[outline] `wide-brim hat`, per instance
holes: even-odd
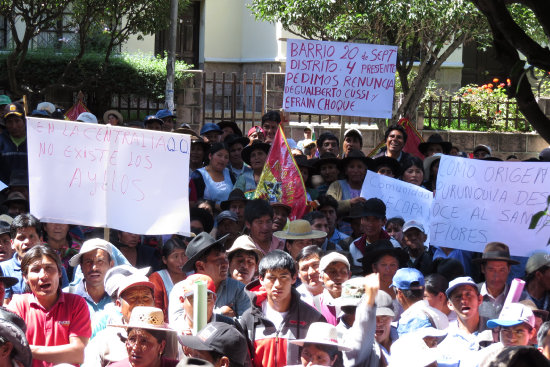
[[[366,166],[368,170],[372,168],[372,158],[368,157],[366,157],[362,151],[358,150],[351,150],[346,156],[346,157],[341,160],[341,166],[345,168],[351,161],[355,160],[359,160],[363,162]]]
[[[22,202],[28,204],[29,201],[28,200],[22,193],[16,191],[10,193],[7,198],[4,202],[4,204],[8,204],[14,202]]]
[[[423,163],[424,171],[424,178],[427,182],[428,181],[430,180],[431,172],[431,167],[434,162],[438,160],[440,160],[443,155],[444,154],[439,153],[437,153],[424,159]]]
[[[18,283],[18,279],[13,277],[5,276],[0,276],[0,282],[4,284],[5,288],[11,287]]]
[[[323,238],[327,236],[327,232],[316,230],[311,230],[311,224],[306,220],[299,219],[299,220],[290,221],[288,227],[286,231],[277,231],[273,233],[273,237],[274,236],[281,239],[292,240],[315,239]]]
[[[202,140],[197,132],[192,129],[188,127],[181,126],[174,130],[175,133],[186,134],[191,136],[191,140],[197,140],[200,138]]]
[[[239,136],[242,137],[243,135],[242,131],[234,121],[222,121],[218,123],[217,122],[218,127],[223,130],[226,127],[230,127],[234,132],[234,134]]]
[[[331,164],[329,163],[335,164],[338,166],[341,162],[341,160],[337,156],[332,153],[328,152],[321,154],[321,156],[313,162],[313,165],[316,171],[319,171],[321,166],[325,164]]]
[[[304,167],[309,169],[310,170],[314,170],[314,165],[315,161],[311,159],[312,160],[308,159],[307,158],[305,155],[298,155],[294,157],[294,159],[298,167]]]
[[[253,252],[257,254],[259,258],[263,257],[264,255],[262,251],[256,247],[253,240],[250,236],[246,235],[242,235],[237,237],[233,243],[231,247],[227,252],[228,255],[237,251],[249,251]]]
[[[169,327],[164,321],[164,312],[159,308],[147,306],[136,306],[132,310],[128,324],[111,324],[108,326],[124,328],[126,329],[135,328],[152,330],[177,333],[175,332],[177,331]]]
[[[69,265],[73,267],[77,267],[80,263],[81,257],[85,254],[95,250],[102,250],[109,254],[112,259],[113,255],[113,251],[112,249],[113,245],[109,242],[99,238],[93,238],[84,242],[78,254],[75,254],[69,261]]]
[[[509,263],[507,264],[514,265],[519,264],[519,262],[510,258],[509,248],[506,244],[499,242],[491,242],[486,245],[481,258],[478,258],[471,260],[475,263],[484,263],[488,261],[505,261]]]
[[[32,364],[32,353],[25,334],[26,326],[24,320],[14,313],[4,309],[0,310],[0,335],[13,345],[13,358],[22,363],[24,367],[30,367]]]
[[[325,322],[313,322],[309,327],[305,338],[293,340],[289,340],[290,343],[297,345],[302,346],[306,343],[319,344],[331,346],[338,348],[338,350],[343,351],[351,351],[352,348],[342,345],[338,341],[338,332],[335,326]]]
[[[350,222],[354,219],[362,218],[366,216],[366,211],[364,207],[364,203],[362,202],[356,202],[358,203],[351,204],[351,209],[350,207],[349,215],[343,218],[344,221]]]
[[[292,212],[292,207],[288,205],[281,202],[270,202],[271,207],[281,207],[287,210],[290,215],[291,210]]]
[[[123,118],[122,114],[118,111],[113,109],[109,110],[108,110],[104,113],[103,118],[104,123],[107,124],[108,122],[108,117],[109,115],[113,115],[118,119],[119,123],[119,124],[123,124],[124,119]]]
[[[222,210],[229,210],[230,205],[232,201],[242,201],[246,203],[248,200],[245,196],[242,190],[237,188],[238,189],[233,189],[230,193],[227,200],[220,202],[220,206]]]
[[[189,242],[186,251],[186,256],[188,257],[188,261],[183,265],[182,270],[184,272],[188,272],[192,270],[195,263],[202,255],[212,247],[218,244],[224,244],[229,235],[227,234],[219,239],[217,240],[208,233],[206,232],[201,232]]]
[[[251,153],[255,150],[262,150],[267,154],[268,154],[271,147],[271,145],[263,142],[256,141],[251,144],[248,145],[242,150],[241,155],[244,162],[248,165],[250,165],[250,159]]]
[[[418,145],[418,149],[425,157],[427,152],[428,147],[432,144],[437,144],[441,146],[442,146],[443,152],[445,154],[449,154],[450,151],[452,147],[452,143],[447,141],[444,141],[442,137],[438,134],[437,133],[429,136],[426,142],[423,142]]]
[[[164,122],[162,119],[158,118],[154,115],[148,115],[150,116],[146,116],[146,117],[144,120],[144,125],[146,125],[153,122],[158,122],[161,126],[165,123]]]
[[[391,241],[386,239],[387,240],[379,240],[375,241],[369,246],[367,246],[367,250],[361,260],[363,267],[363,269],[367,274],[372,273],[372,265],[378,261],[382,257],[388,255],[398,259],[399,267],[403,267],[406,263],[408,259],[408,255],[402,248],[394,247]]]
[[[401,166],[397,160],[393,158],[383,155],[381,156],[373,159],[371,169],[372,167],[372,171],[377,172],[379,168],[385,166],[390,168],[394,174],[395,177],[400,177],[401,173]]]
[[[248,138],[234,134],[230,134],[232,135],[229,135],[225,138],[224,143],[229,147],[233,146],[235,144],[240,143],[243,147],[247,146],[250,142]]]

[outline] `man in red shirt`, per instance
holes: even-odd
[[[21,316],[27,325],[26,335],[29,342],[33,357],[33,367],[43,366],[48,367],[62,363],[79,364],[84,361],[84,349],[91,335],[91,326],[88,308],[84,299],[77,295],[62,293],[60,284],[62,263],[58,255],[49,247],[42,245],[37,245],[27,251],[21,262],[22,275],[30,289],[30,294],[15,295],[7,308]]]

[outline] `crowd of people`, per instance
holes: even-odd
[[[176,128],[174,113],[166,110],[126,126],[189,134],[192,141],[189,172],[189,190],[191,237],[174,234],[147,236],[115,230],[105,239],[101,228],[41,222],[29,212],[29,199],[26,145],[26,114],[22,105],[0,96],[3,110],[0,143],[0,178],[8,187],[0,193],[0,294],[5,303],[0,312],[0,366],[61,366],[65,365],[133,367],[206,366],[345,366],[390,367],[413,366],[550,366],[550,252],[540,251],[527,258],[511,256],[508,244],[489,241],[479,253],[429,245],[425,222],[386,217],[386,206],[382,200],[361,198],[361,189],[367,170],[436,191],[439,160],[445,154],[497,161],[488,145],[477,145],[470,156],[435,133],[417,147],[425,159],[403,152],[408,132],[401,125],[390,125],[385,134],[385,146],[372,158],[364,156],[362,133],[355,129],[346,130],[342,144],[334,134],[325,131],[314,141],[311,127],[304,128],[304,140],[288,141],[313,209],[301,218],[289,220],[293,204],[254,199],[254,193],[281,120],[279,112],[270,111],[244,135],[236,122],[205,123],[198,133],[185,124]],[[56,119],[57,107],[45,101],[31,115]],[[205,309],[195,309],[196,282],[206,285]],[[103,124],[124,125],[123,115],[113,110],[104,113]],[[524,278],[524,291],[510,302],[510,280]],[[85,123],[99,123],[94,115],[86,111],[76,119]],[[206,315],[206,326],[198,330],[194,314]],[[550,161],[550,148],[531,160]]]

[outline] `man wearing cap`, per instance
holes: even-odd
[[[186,254],[188,260],[183,267],[184,272],[194,271],[199,274],[204,274],[210,276],[214,282],[217,297],[215,312],[228,316],[241,316],[250,306],[250,301],[244,290],[244,284],[234,279],[228,277],[228,262],[226,252],[224,245],[226,237],[216,240],[206,232],[202,232],[191,240],[186,250]],[[168,303],[172,303],[172,299],[171,295]]]
[[[27,155],[26,122],[25,112],[23,106],[18,103],[9,103],[3,110],[2,114],[5,131],[0,136],[0,180],[4,182],[8,182],[10,176],[10,172],[14,170],[28,170]]]
[[[233,189],[229,195],[228,199],[220,203],[221,210],[228,210],[236,214],[238,219],[237,223],[240,233],[242,231],[245,225],[244,212],[245,214],[245,207],[248,200],[246,198],[242,190],[238,189]]]
[[[176,117],[176,115],[171,111],[167,109],[160,109],[155,115],[155,117],[161,119],[163,122],[162,126],[162,130],[165,131],[169,132],[173,131],[174,125],[174,121]]]
[[[300,295],[292,286],[296,280],[296,263],[289,254],[279,250],[269,252],[259,263],[259,279],[262,286],[252,297],[252,306],[239,321],[248,339],[250,353],[254,367],[270,367],[300,364],[299,348],[288,341],[304,335],[312,322],[325,321],[320,313],[300,299]]]
[[[0,262],[8,260],[12,258],[14,250],[12,248],[11,244],[10,229],[10,225],[11,221],[13,221],[10,217],[6,215],[2,215],[0,218]]]
[[[479,308],[480,316],[487,319],[493,319],[497,318],[501,310],[509,290],[509,286],[507,279],[511,269],[511,265],[519,263],[510,257],[509,247],[505,244],[500,242],[491,242],[486,245],[481,258],[475,259],[472,262],[481,264],[481,271],[485,277],[485,282],[478,284],[483,301]],[[523,294],[520,300],[525,297]]]
[[[448,307],[455,312],[457,316],[456,320],[450,321],[447,336],[439,345],[441,352],[440,362],[444,362],[449,364],[456,363],[467,353],[479,350],[492,342],[493,338],[491,332],[487,330],[486,319],[481,319],[479,313],[478,308],[482,301],[477,285],[472,278],[466,276],[464,277],[459,277],[449,282],[449,286],[445,292],[448,299]]]
[[[229,250],[227,251],[229,263],[229,273],[232,278],[241,282],[246,285],[250,283],[256,276],[259,260],[263,255],[261,251],[257,249],[251,237],[246,235],[242,235],[237,238]]]
[[[534,302],[538,309],[541,310],[550,311],[550,254],[547,252],[537,252],[530,256],[527,262],[525,269],[526,274],[525,279],[526,283],[525,290],[527,294],[527,298]]]
[[[219,142],[223,133],[223,131],[216,124],[212,123],[205,123],[201,129],[200,132],[200,136],[208,143],[213,144]]]
[[[116,299],[115,304],[120,316],[112,315],[109,321],[110,324],[126,324],[129,322],[132,310],[137,306],[145,306],[154,307],[154,284],[150,282],[146,275],[137,271],[126,275],[121,275],[117,276],[115,272],[112,272],[116,279],[118,286],[115,291],[115,295]],[[118,328],[110,326],[98,332],[92,339],[86,348],[85,353],[85,360],[83,366],[89,367],[96,366],[106,366],[113,362],[119,361],[128,357],[125,343],[119,338],[119,333],[126,334]],[[110,278],[109,273],[106,278]]]
[[[423,300],[424,296],[424,277],[421,272],[413,268],[402,268],[397,271],[393,279],[392,286],[395,291],[397,300],[404,310],[398,321],[398,332],[400,337],[421,328],[428,327],[432,327],[443,330],[448,327],[448,321],[447,316],[440,311],[434,308],[429,306],[427,302]]]
[[[344,133],[344,138],[342,150],[343,152],[343,157],[347,156],[351,150],[361,150],[363,142],[361,133],[356,129],[349,129]]]
[[[194,325],[194,284],[199,281],[203,282],[206,286],[207,290],[206,319],[207,323],[217,321],[227,323],[235,327],[235,323],[231,318],[218,314],[213,313],[216,301],[216,289],[212,278],[204,274],[192,274],[184,280],[177,283],[176,284],[170,294],[169,311],[168,310],[170,325],[173,329],[177,330],[179,334],[189,335],[192,333]]]
[[[250,360],[247,349],[247,345],[245,337],[234,327],[226,323],[220,322],[211,322],[204,327],[197,335],[179,335],[178,338],[180,343],[183,347],[185,354],[190,357],[194,357],[203,359],[211,363],[215,366],[228,366],[243,367],[250,364]]]
[[[263,129],[259,126],[254,126],[248,130],[247,136],[249,140],[249,144],[251,144],[255,142],[256,141],[265,142],[265,133]]]
[[[491,149],[488,145],[479,144],[474,148],[473,153],[473,158],[476,159],[482,159],[484,158],[491,157],[492,153]]]
[[[233,242],[239,235],[241,231],[238,225],[238,218],[236,214],[228,210],[226,210],[217,215],[217,226],[215,230],[215,237],[218,239],[228,235],[226,242],[226,246],[230,246]]]
[[[73,267],[81,266],[83,277],[78,283],[69,286],[64,289],[64,292],[76,294],[84,298],[87,302],[92,322],[92,328],[94,328],[94,315],[105,307],[112,300],[105,290],[104,283],[105,276],[108,270],[114,266],[114,262],[112,258],[112,244],[102,239],[96,238],[84,242],[78,254],[74,255],[69,261],[69,265]]]
[[[354,267],[361,267],[361,261],[368,249],[367,249],[374,241],[381,240],[389,240],[395,248],[400,248],[400,244],[387,233],[383,228],[386,222],[386,206],[383,201],[377,198],[371,198],[361,205],[362,211],[356,215],[361,216],[361,225],[364,233],[360,238],[355,240],[350,246],[350,252],[353,259],[353,263]]]
[[[409,256],[409,260],[406,266],[415,268],[421,271],[425,275],[432,273],[433,262],[432,261],[432,254],[430,254],[424,244],[427,238],[423,224],[415,220],[410,220],[405,223],[403,227],[403,241],[405,245],[405,248]]]
[[[324,288],[323,292],[319,297],[320,304],[318,309],[325,318],[327,322],[335,326],[338,324],[338,317],[340,313],[340,308],[336,301],[342,294],[342,284],[351,277],[350,264],[347,258],[343,254],[336,252],[331,252],[322,257],[320,261],[319,268],[320,278],[323,283]]]

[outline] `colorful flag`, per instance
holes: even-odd
[[[300,172],[292,155],[285,136],[281,126],[279,126],[267,158],[255,192],[254,197],[264,199],[271,203],[276,202],[280,202],[290,206],[292,209],[288,220],[300,219],[309,209],[307,205],[307,196],[305,186]]]
[[[410,120],[406,118],[401,118],[397,124],[403,126],[407,134],[407,141],[404,146],[403,151],[418,157],[424,159],[423,155],[418,149],[419,144],[424,141],[422,137],[418,131],[414,126]],[[378,153],[381,148],[385,147],[386,143],[383,139],[373,150],[369,152],[368,156],[371,157]]]
[[[81,100],[79,99],[76,104],[71,107],[65,114],[66,119],[72,121],[76,121],[77,117],[82,113],[85,112],[90,112]]]

